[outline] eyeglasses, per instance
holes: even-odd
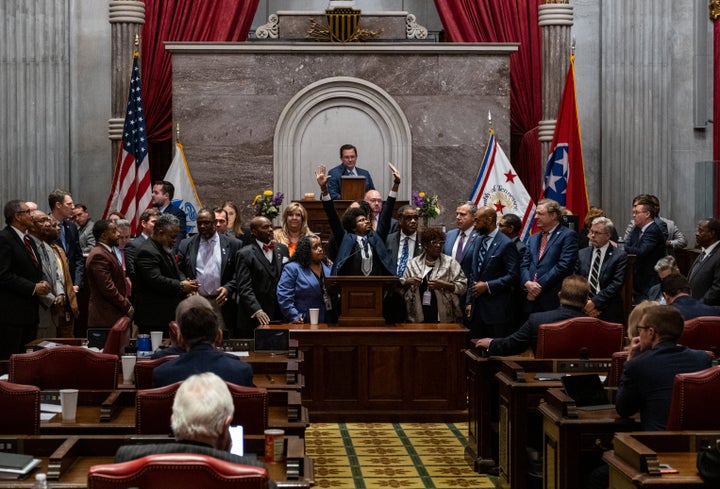
[[[429,244],[433,246],[444,245],[445,241],[446,240],[434,240],[429,243]]]
[[[652,328],[652,326],[641,326],[639,325],[635,327],[639,330],[646,330]]]

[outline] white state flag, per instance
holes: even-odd
[[[163,180],[170,182],[174,185],[175,189],[172,204],[184,211],[186,215],[186,230],[188,236],[197,233],[197,212],[202,206],[201,202],[197,194],[194,183],[187,165],[182,144],[176,141],[176,151],[172,162]]]
[[[493,130],[491,130],[489,143],[483,159],[479,173],[470,195],[469,199],[479,207],[484,206],[494,207],[499,217],[506,214],[515,214],[522,220],[522,229],[519,236],[522,241],[526,241],[530,233],[534,219],[536,206],[505,154],[497,142]]]

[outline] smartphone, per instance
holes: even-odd
[[[663,474],[677,474],[678,470],[674,468],[667,464],[659,464],[660,473]]]
[[[239,456],[243,456],[244,452],[243,428],[240,424],[235,426],[230,426],[229,430],[231,438],[231,453]]]

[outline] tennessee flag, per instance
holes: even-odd
[[[579,217],[579,223],[582,227],[588,208],[588,200],[581,144],[581,138],[576,95],[574,63],[574,55],[572,55],[559,108],[556,126],[547,163],[544,181],[544,198],[553,199]]]

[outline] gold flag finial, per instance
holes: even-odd
[[[180,137],[180,127],[179,123],[176,123],[176,129],[175,127],[176,137],[176,141],[178,141],[179,143]]]

